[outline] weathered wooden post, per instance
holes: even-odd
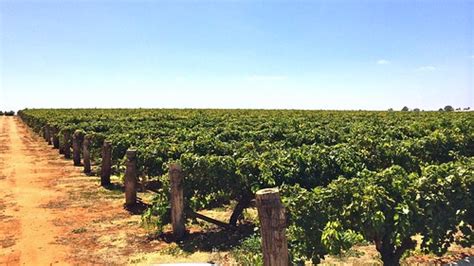
[[[69,130],[65,130],[63,133],[64,142],[63,147],[63,152],[66,159],[70,159],[71,157],[71,135]]]
[[[80,166],[81,162],[81,148],[84,137],[84,133],[80,130],[76,130],[73,135],[73,161],[75,166]]]
[[[176,240],[181,240],[184,236],[186,231],[185,227],[184,210],[183,182],[183,173],[181,168],[179,164],[170,164],[169,169],[169,174],[171,189],[170,202],[171,200],[171,219],[173,231]]]
[[[58,131],[58,136],[59,150],[59,154],[64,154],[65,147],[65,143],[64,136],[63,134],[63,138],[61,141],[60,135],[60,131]]]
[[[112,156],[112,151],[111,142],[106,140],[105,140],[102,147],[102,154],[101,175],[101,184],[102,186],[106,186],[110,185],[111,166],[112,164],[111,158]]]
[[[43,137],[46,142],[48,141],[48,135],[49,135],[47,126],[46,124],[43,128]]]
[[[267,189],[263,189],[256,192],[256,203],[261,227],[262,245],[264,264],[266,266],[285,266],[289,265],[288,249],[286,235],[286,220],[285,209],[281,202],[278,189],[276,188],[269,188]]]
[[[51,145],[52,143],[51,136],[52,138],[51,134],[52,136],[51,131],[51,129],[49,125],[46,125],[45,128],[46,139],[49,146],[50,145]]]
[[[43,136],[46,142],[48,139],[48,135],[47,128],[46,124],[43,129]]]
[[[137,200],[137,167],[136,154],[136,150],[133,150],[129,149],[126,153],[126,157],[127,161],[126,161],[125,184],[125,202],[126,206],[132,206],[136,204]]]
[[[46,126],[43,126],[42,131],[39,132],[42,132],[42,136],[46,142],[47,139]]]
[[[57,149],[61,148],[60,147],[59,139],[58,135],[59,131],[56,127],[53,127],[52,130],[52,135],[53,147]]]
[[[83,156],[83,162],[84,168],[83,172],[87,174],[89,174],[91,171],[90,152],[89,148],[90,144],[90,136],[86,135],[84,138],[82,150]]]

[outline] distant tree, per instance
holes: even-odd
[[[456,111],[460,111],[462,109],[460,108],[456,108]]]
[[[439,108],[438,112],[439,111],[441,112],[445,110],[443,108]]]
[[[389,112],[393,112],[394,111],[393,108],[389,108],[388,110]]]
[[[452,106],[448,105],[444,107],[444,111],[450,112],[454,111],[454,108]]]
[[[467,108],[462,109],[466,111],[470,110],[470,107],[465,107]]]
[[[401,111],[406,111],[404,112],[409,111],[409,108],[406,106],[404,106]]]
[[[416,112],[420,112],[420,109],[418,108],[414,108],[413,111]]]

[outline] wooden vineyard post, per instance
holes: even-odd
[[[125,202],[126,206],[132,206],[136,204],[137,198],[137,167],[136,154],[136,150],[133,150],[129,149],[126,153],[126,157],[127,161],[126,161],[125,184]]]
[[[57,128],[55,127],[53,127],[52,130],[52,137],[53,147],[57,149],[59,149],[60,148],[58,134],[59,133]]]
[[[83,132],[79,130],[76,130],[73,135],[73,161],[75,166],[79,166],[81,163],[81,148],[84,136]]]
[[[83,172],[87,174],[89,174],[91,171],[90,152],[89,148],[90,144],[90,138],[87,134],[84,138],[82,150],[83,160],[84,169]]]
[[[112,151],[111,142],[106,140],[103,144],[102,149],[102,155],[101,176],[101,184],[102,186],[106,186],[110,185],[111,165],[112,164],[111,159]]]
[[[60,131],[58,131],[58,136],[59,150],[59,154],[64,154],[65,146],[64,134],[63,136],[63,140],[61,141],[59,137],[60,133]]]
[[[51,137],[50,130],[48,125],[45,125],[44,130],[44,137],[48,144],[51,144]]]
[[[65,130],[63,135],[64,139],[64,155],[66,159],[70,159],[71,157],[71,135],[69,131],[67,130]]]
[[[47,139],[47,131],[46,126],[44,126],[42,132],[42,136],[46,142]]]
[[[171,189],[170,202],[171,200],[171,219],[173,231],[176,240],[179,240],[183,238],[185,234],[184,206],[183,185],[183,175],[182,170],[179,164],[170,164],[169,169],[169,173]]]
[[[51,138],[52,137],[51,134],[52,136],[51,131],[51,127],[48,125],[46,125],[46,129],[48,130],[48,145],[54,144],[53,143],[53,142]]]
[[[285,266],[289,265],[288,249],[286,235],[286,222],[285,209],[281,202],[278,189],[276,188],[270,188],[257,191],[256,196],[256,201],[261,228],[262,243],[263,257],[265,266]]]

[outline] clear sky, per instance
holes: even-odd
[[[411,108],[434,109],[450,104],[455,107],[474,106],[474,1],[236,1],[52,1],[0,0],[0,109],[18,109],[28,107],[161,107],[341,109],[400,109],[405,105]]]

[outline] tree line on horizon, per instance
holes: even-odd
[[[447,105],[443,108],[439,108],[438,111],[443,112],[462,111],[470,111],[470,107],[461,108],[459,107],[455,109],[451,105]],[[416,112],[425,111],[423,110],[418,109],[420,108],[415,108],[411,110],[406,106],[405,106],[400,110],[404,112],[412,111]],[[389,108],[388,111],[394,111],[394,109],[393,108]]]
[[[4,116],[2,115],[9,116],[14,116],[15,114],[15,112],[11,110],[12,111],[1,111],[0,109],[0,116]]]
[[[439,112],[443,112],[464,111],[469,111],[472,109],[469,107],[462,108],[460,107],[456,108],[456,109],[450,105],[447,105],[443,108],[439,108],[438,110]],[[424,110],[420,110],[419,108],[415,108],[411,109],[409,107],[405,106],[401,109],[402,112],[406,112],[410,111],[417,112],[426,111]],[[1,111],[0,109],[0,116],[4,115],[7,116],[14,116],[16,112],[12,110],[8,111]],[[393,108],[389,108],[388,110],[389,112],[393,112],[394,110]]]

